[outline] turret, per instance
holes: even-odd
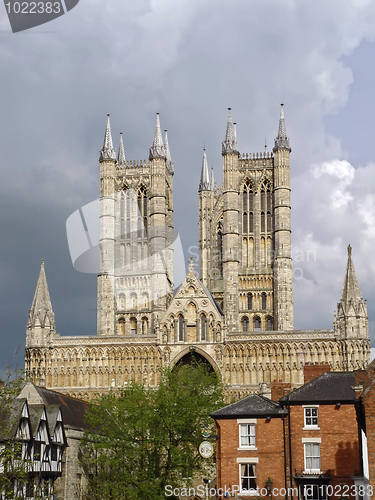
[[[274,262],[273,266],[274,284],[274,330],[293,330],[293,276],[291,252],[291,235],[290,174],[290,154],[291,150],[289,140],[286,133],[285,121],[283,109],[283,104],[281,104],[280,118],[278,132],[273,149],[274,155],[274,213],[273,217],[274,223]]]
[[[124,147],[123,140],[123,136],[121,132],[120,135],[120,139],[119,150],[118,154],[117,165],[118,167],[122,167],[125,166],[126,160]]]
[[[116,152],[113,146],[110,124],[109,115],[107,115],[107,122],[103,146],[100,152],[100,263],[100,272],[98,276],[97,326],[99,335],[114,335],[114,314],[115,310],[114,283],[115,211],[115,188],[116,166]]]
[[[28,319],[26,334],[26,347],[48,346],[50,338],[56,333],[55,322],[44,268],[44,262],[42,259],[41,263],[41,267],[35,293]]]
[[[239,205],[238,182],[239,171],[238,167],[239,157],[237,146],[236,131],[232,124],[231,115],[231,109],[228,107],[228,116],[226,133],[225,138],[222,144],[223,165],[224,169],[223,192],[224,209],[223,210],[223,236],[222,255],[224,287],[223,306],[229,333],[235,332],[239,330],[239,312],[238,289],[238,275],[240,254],[239,237]]]
[[[168,303],[173,293],[173,278],[168,271],[168,261],[170,260],[167,256],[166,249],[169,242],[169,233],[167,219],[167,192],[166,179],[168,170],[166,165],[167,161],[166,150],[163,142],[160,125],[159,113],[157,113],[155,130],[152,144],[149,153],[149,158],[151,165],[151,178],[149,227],[149,238],[151,254],[151,295],[151,299],[153,303],[152,327],[153,329],[157,319],[165,312]]]
[[[367,307],[366,301],[363,300],[358,281],[355,272],[352,256],[352,249],[350,245],[348,247],[348,257],[341,299],[337,306],[337,313],[334,324],[334,329],[339,339],[356,339],[354,338],[369,339]]]
[[[208,170],[206,150],[204,146],[200,182],[198,191],[199,195],[199,266],[200,278],[205,286],[209,286],[209,278],[208,274],[209,270],[210,247],[209,228],[209,221],[212,209],[212,190]]]

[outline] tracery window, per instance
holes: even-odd
[[[242,198],[243,226],[243,234],[249,234],[253,233],[254,229],[253,221],[254,199],[254,193],[253,186],[248,179],[243,186]]]
[[[246,317],[245,316],[242,320],[242,330],[243,332],[247,332],[248,330],[248,318]]]
[[[178,322],[178,333],[179,341],[183,341],[184,339],[184,320],[183,315],[179,315]]]
[[[252,300],[253,298],[252,293],[248,293],[247,298],[247,305],[248,310],[252,310]]]
[[[256,316],[255,318],[254,316],[254,331],[260,331],[261,326],[261,322],[260,318]]]
[[[265,310],[267,306],[267,297],[266,293],[262,293],[262,309]]]
[[[217,228],[217,271],[218,277],[222,277],[223,273],[223,265],[222,261],[223,253],[223,231],[222,224],[220,221]]]
[[[202,314],[200,319],[201,333],[201,340],[206,340],[206,318],[204,314]]]

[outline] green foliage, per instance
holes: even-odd
[[[87,420],[94,432],[87,433],[83,441],[81,451],[81,462],[88,476],[87,498],[92,500],[123,499],[130,500],[165,499],[164,487],[167,485],[180,486],[187,483],[188,479],[199,472],[203,473],[212,462],[203,459],[197,450],[202,440],[203,429],[215,434],[213,420],[208,416],[211,412],[223,405],[223,387],[214,373],[210,373],[205,365],[197,363],[162,371],[159,385],[155,388],[149,388],[133,381],[125,388],[111,393],[97,401],[91,408]]]
[[[23,372],[20,370],[12,371],[7,368],[7,377],[0,387],[0,439],[1,443],[0,448],[0,491],[4,493],[6,499],[19,499],[24,498],[23,492],[14,485],[22,485],[27,481],[28,475],[26,462],[22,458],[22,442],[15,437],[15,433],[17,429],[18,423],[13,412],[12,403],[21,390],[23,382]]]

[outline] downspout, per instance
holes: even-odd
[[[293,500],[293,488],[292,469],[292,455],[291,436],[291,430],[290,403],[290,396],[289,393],[287,398],[288,406],[288,417],[289,437],[289,457],[290,477],[290,484],[292,489],[291,492],[291,499]]]
[[[284,472],[285,488],[285,492],[286,492],[285,496],[285,500],[288,500],[288,496],[287,477],[287,465],[286,446],[286,429],[285,420],[286,416],[284,412],[282,417],[283,421],[283,433],[284,453]]]

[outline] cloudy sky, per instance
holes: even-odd
[[[17,363],[22,367],[26,324],[39,272],[40,261],[43,257],[58,331],[62,335],[91,335],[96,333],[96,277],[73,270],[64,226],[70,214],[98,197],[99,177],[98,153],[103,141],[106,113],[110,113],[115,146],[123,131],[127,159],[146,159],[153,134],[156,112],[160,112],[162,129],[167,128],[172,156],[175,165],[174,188],[175,223],[189,258],[189,247],[197,245],[198,187],[204,142],[218,182],[222,177],[221,143],[225,130],[228,106],[237,125],[239,148],[242,153],[263,151],[265,138],[270,148],[277,131],[280,102],[285,103],[286,125],[292,148],[292,232],[296,276],[294,289],[295,329],[332,328],[334,310],[341,295],[349,242],[353,248],[354,261],[363,296],[367,299],[371,333],[375,336],[375,152],[373,147],[375,131],[374,65],[375,3],[368,0],[185,0],[81,0],[73,10],[48,24],[15,34],[11,32],[4,6],[0,6],[1,127],[0,230],[0,329],[1,335],[0,368]]]

